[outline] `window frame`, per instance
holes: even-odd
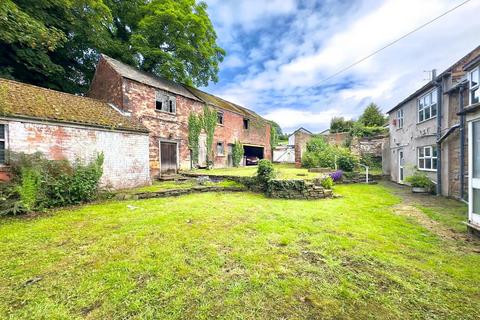
[[[405,109],[401,108],[397,111],[397,130],[400,129],[402,129],[404,126],[404,110]]]
[[[468,75],[469,87],[469,105],[480,103],[480,99],[479,97],[479,101],[474,103],[472,101],[472,95],[473,91],[480,91],[480,66],[477,66],[477,67],[470,71],[469,71]],[[474,72],[477,72],[477,84],[474,86],[472,86],[472,76]]]
[[[438,167],[438,151],[436,146],[434,145],[429,145],[427,146],[418,147],[417,150],[417,166],[418,170],[423,171],[436,172]],[[430,169],[426,167],[427,160],[430,160],[431,165]],[[420,165],[421,160],[423,160],[423,169]],[[421,150],[423,150],[423,156],[419,155]],[[426,150],[429,150],[429,154],[427,157],[427,154]],[[436,152],[436,156],[434,156],[434,149]],[[436,164],[435,169],[434,166],[434,159]]]
[[[157,90],[155,96],[155,111],[160,112],[162,112],[173,115],[176,115],[176,96],[166,93]],[[158,108],[157,103],[161,103],[161,107],[160,109]]]
[[[0,126],[3,126],[3,130],[4,136],[3,138],[0,138],[0,142],[3,142],[4,144],[4,162],[0,162],[0,167],[8,165],[8,147],[9,149],[8,142],[8,124],[4,122],[0,121]],[[0,151],[1,153],[1,149]]]
[[[422,123],[432,119],[436,118],[438,114],[438,93],[437,88],[435,88],[417,98],[417,123]],[[426,103],[426,98],[428,97],[430,101],[430,103],[427,107]],[[434,109],[433,106],[435,106],[435,111],[435,115],[432,116],[433,112],[431,111]],[[426,111],[428,110],[429,117],[427,119],[426,116]],[[420,116],[421,112],[423,117],[421,120]],[[435,103],[433,103],[434,99],[432,98],[435,98]]]
[[[217,141],[216,146],[216,155],[219,156],[225,156],[225,145],[224,141]],[[220,153],[218,152],[218,148],[220,144],[222,148],[222,152]]]
[[[224,113],[221,111],[217,111],[217,125],[222,125],[223,127],[224,123]],[[221,119],[221,121],[218,120]]]
[[[250,119],[246,118],[243,118],[243,128],[244,130],[248,130],[250,127]]]

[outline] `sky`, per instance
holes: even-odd
[[[277,122],[285,132],[291,132],[302,126],[316,133],[328,128],[332,116],[342,116],[348,119],[356,119],[370,102],[374,102],[385,112],[430,80],[430,70],[435,69],[441,72],[480,44],[480,0],[473,0],[430,25],[406,38],[353,68],[329,80],[323,80],[354,62],[364,57],[464,1],[460,0],[317,0],[205,0],[208,6],[208,12],[217,33],[219,45],[228,53],[220,66],[219,81],[203,89],[209,92],[251,109],[268,119]]]

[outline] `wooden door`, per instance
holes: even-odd
[[[177,171],[177,144],[170,142],[161,142],[160,144],[161,174],[175,174]]]

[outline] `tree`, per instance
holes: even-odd
[[[331,120],[330,128],[330,132],[333,133],[349,132],[353,126],[354,122],[355,121],[350,120],[346,120],[342,117],[333,117]]]
[[[370,127],[382,127],[386,124],[387,120],[387,119],[376,104],[372,103],[369,106],[368,105],[359,119],[359,122],[365,126]]]
[[[216,44],[216,34],[206,11],[206,3],[190,0],[2,0],[0,7],[0,76],[73,93],[81,93],[87,90],[92,79],[99,53],[103,53],[144,70],[175,81],[197,86],[208,85],[208,81],[217,81],[218,66],[226,52]]]
[[[283,136],[283,132],[281,128],[277,123],[273,121],[269,121],[271,126],[275,131],[278,137]]]

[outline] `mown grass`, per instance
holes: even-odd
[[[336,192],[345,196],[339,199],[312,201],[274,200],[252,193],[233,194],[211,193],[150,200],[103,203],[54,212],[33,219],[17,218],[3,219],[0,223],[0,318],[25,319],[210,319],[214,318],[245,319],[477,319],[480,303],[480,255],[472,251],[469,243],[444,239],[411,220],[393,213],[391,208],[400,201],[387,187],[366,185],[336,186]]]

